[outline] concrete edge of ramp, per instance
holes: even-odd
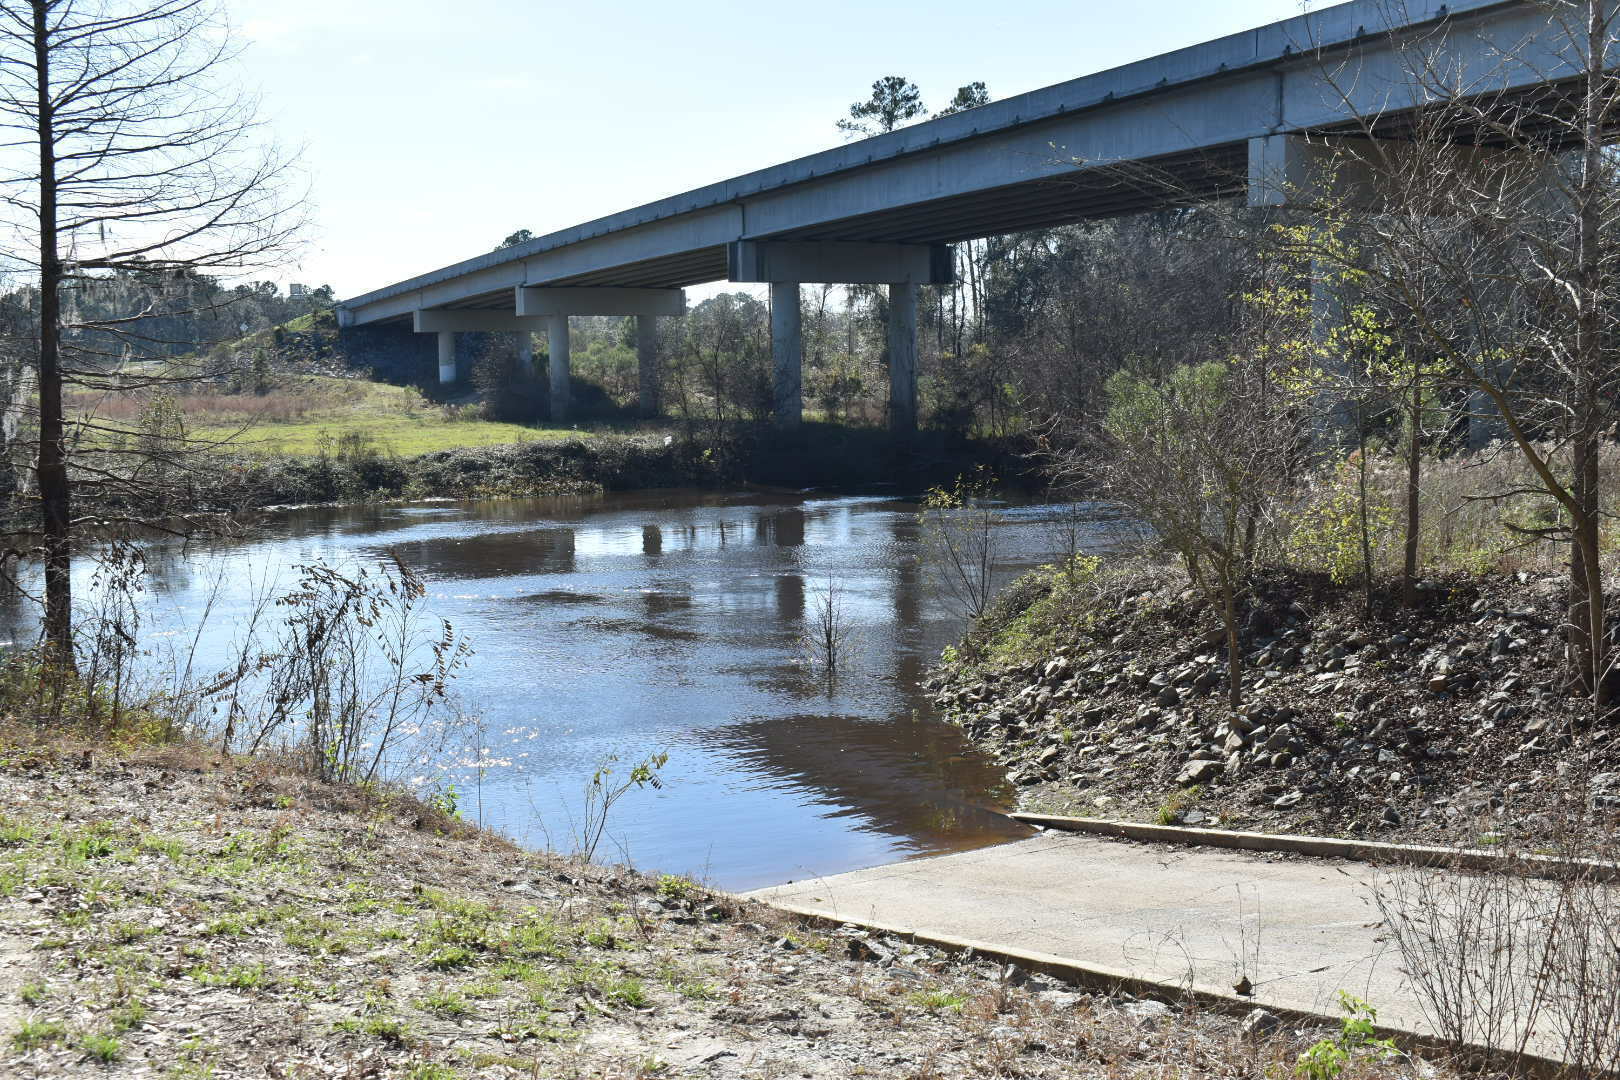
[[[1148,996],[1194,1002],[1205,1008],[1231,1015],[1245,1015],[1260,1005],[1249,999],[1218,990],[1148,979],[1098,964],[1083,963],[1057,955],[966,939],[922,929],[892,925],[864,919],[839,918],[793,904],[757,901],[806,921],[828,927],[850,926],[905,939],[952,953],[970,952],[1062,979],[1071,984],[1105,992],[1124,991],[1138,997]],[[1402,1050],[1416,1056],[1456,1056],[1475,1068],[1491,1069],[1534,1078],[1555,1078],[1569,1074],[1564,1062],[1526,1053],[1520,1054],[1472,1044],[1454,1046],[1436,1037],[1403,1028],[1377,1025],[1378,1036],[1393,1039]],[[1336,1029],[1343,1017],[1271,1004],[1262,1007],[1286,1022]]]
[[[1006,816],[1023,823],[1059,831],[1154,843],[1169,843],[1262,852],[1288,853],[1372,863],[1439,867],[1485,872],[1513,871],[1543,878],[1579,877],[1585,880],[1609,883],[1620,881],[1620,864],[1593,860],[1574,860],[1542,855],[1505,853],[1476,849],[1423,846],[1311,836],[1275,834],[1171,826],[1104,819],[1012,812]]]

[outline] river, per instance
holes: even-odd
[[[455,783],[463,813],[526,845],[571,848],[588,776],[612,754],[623,768],[652,752],[668,753],[659,788],[634,791],[613,809],[599,856],[739,890],[1012,839],[1025,831],[999,813],[1012,797],[999,770],[933,715],[919,684],[928,666],[964,627],[959,605],[922,562],[916,504],[891,498],[657,491],[603,496],[309,509],[267,515],[245,539],[205,544],[154,543],[140,641],[155,656],[187,651],[205,609],[210,629],[197,640],[197,670],[226,663],[232,625],[266,587],[285,587],[299,563],[408,561],[428,582],[427,610],[470,639],[476,654],[456,682],[456,698],[479,722],[487,769],[470,769],[466,745],[402,778],[430,786]],[[1060,551],[1060,507],[1007,507],[996,530],[996,574],[1003,581]],[[803,639],[831,581],[853,633],[841,674],[831,683],[804,659]],[[13,606],[6,614],[13,636],[28,636],[33,613]],[[79,592],[94,592],[85,568]]]

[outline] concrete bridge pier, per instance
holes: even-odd
[[[913,433],[917,430],[918,408],[917,363],[918,357],[917,318],[917,286],[910,282],[890,283],[888,294],[888,349],[890,384],[889,425],[895,434]]]
[[[638,407],[642,416],[651,418],[661,415],[661,373],[657,348],[657,324],[655,315],[641,315],[637,317],[636,333],[638,370]]]
[[[888,285],[890,298],[888,334],[891,384],[890,423],[897,432],[915,430],[917,414],[917,285],[953,283],[955,261],[949,245],[842,242],[736,241],[728,246],[728,278],[735,283],[770,283],[776,423],[787,428],[802,423],[802,323],[799,294],[800,282]]]
[[[778,426],[786,428],[798,427],[802,422],[802,317],[800,283],[794,282],[771,282],[770,304],[775,420]]]
[[[456,358],[456,336],[454,331],[442,330],[437,333],[438,355],[438,378],[441,385],[453,384],[457,379],[458,374]]]
[[[543,330],[547,333],[550,359],[551,418],[553,422],[566,422],[571,411],[569,317],[573,315],[637,316],[641,321],[642,337],[646,344],[639,349],[643,370],[643,401],[645,405],[648,370],[656,377],[654,345],[656,341],[654,319],[658,315],[685,315],[685,297],[682,289],[598,287],[594,288],[516,286],[514,310],[483,308],[415,308],[412,313],[414,332],[438,334],[440,382],[449,383],[456,380],[455,334],[459,332],[488,332],[515,333],[519,367],[526,373],[534,372],[532,333]]]
[[[647,408],[648,378],[653,376],[653,405],[656,409],[655,317],[685,315],[684,290],[622,287],[517,286],[515,310],[516,319],[544,319],[549,341],[550,361],[551,421],[566,422],[571,410],[569,320],[571,315],[634,316],[638,318],[638,360],[641,366],[641,404]]]
[[[569,326],[569,316],[565,314],[549,316],[548,323],[549,379],[550,391],[550,417],[553,423],[561,423],[567,421],[571,408],[571,364]]]
[[[1402,180],[1395,173],[1413,167],[1410,145],[1395,141],[1284,134],[1252,138],[1249,143],[1249,205],[1374,215],[1388,211],[1388,192]],[[1545,190],[1551,214],[1561,187],[1554,162],[1514,151],[1457,144],[1444,151],[1443,167],[1459,176],[1475,175],[1483,188],[1509,187],[1536,197]],[[1348,360],[1335,355],[1334,341],[1345,326],[1349,315],[1341,268],[1319,258],[1312,263],[1311,317],[1313,342],[1322,350],[1326,367],[1348,377]],[[1489,396],[1476,389],[1468,396],[1468,443],[1476,449],[1506,434],[1506,425]],[[1356,420],[1348,403],[1324,407],[1318,435],[1324,442],[1346,444],[1354,437]]]

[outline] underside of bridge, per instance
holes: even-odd
[[[1352,0],[1336,7],[935,120],[739,177],[460,263],[346,302],[339,311],[348,324],[404,324],[439,337],[442,380],[456,379],[455,333],[475,330],[515,332],[521,360],[532,361],[532,333],[549,335],[553,418],[568,417],[568,316],[601,314],[637,316],[642,410],[657,412],[659,383],[653,319],[684,313],[684,287],[721,280],[770,285],[777,421],[791,427],[801,416],[800,283],[887,285],[889,293],[890,420],[902,432],[916,424],[916,288],[951,282],[950,245],[967,240],[1239,197],[1257,206],[1284,206],[1322,163],[1346,145],[1389,147],[1438,135],[1466,154],[1532,151],[1538,157],[1560,150],[1561,118],[1579,108],[1570,57],[1537,37],[1550,23],[1536,0]],[[1411,77],[1420,65],[1454,80],[1449,91]],[[1363,183],[1378,169],[1375,153],[1357,165]]]

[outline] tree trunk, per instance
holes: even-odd
[[[39,439],[37,479],[42,514],[45,588],[44,637],[47,661],[62,671],[74,667],[72,625],[70,489],[66,458],[60,359],[60,293],[63,271],[58,252],[55,125],[50,76],[52,56],[46,0],[31,0],[36,69],[39,202],[40,327],[39,334]]]
[[[1601,238],[1602,160],[1604,141],[1604,60],[1607,51],[1608,19],[1603,5],[1590,0],[1587,5],[1587,48],[1582,127],[1583,166],[1576,190],[1577,264],[1572,451],[1572,532],[1569,591],[1570,646],[1577,682],[1591,697],[1595,719],[1606,707],[1607,638],[1602,573],[1599,561],[1601,403],[1599,389],[1603,360],[1601,296],[1603,289]]]
[[[1422,413],[1422,385],[1414,379],[1410,408],[1406,492],[1406,515],[1402,580],[1402,600],[1404,607],[1415,607],[1417,600],[1416,591],[1420,530],[1420,501]]]
[[[1357,406],[1356,413],[1358,448],[1357,454],[1358,512],[1359,535],[1362,560],[1362,573],[1365,610],[1370,614],[1374,606],[1373,583],[1374,571],[1368,505],[1368,453],[1364,407]]]
[[[1228,690],[1229,706],[1235,714],[1242,706],[1242,683],[1241,656],[1238,638],[1236,602],[1230,566],[1222,566],[1222,586],[1223,618],[1225,626],[1228,661]]]

